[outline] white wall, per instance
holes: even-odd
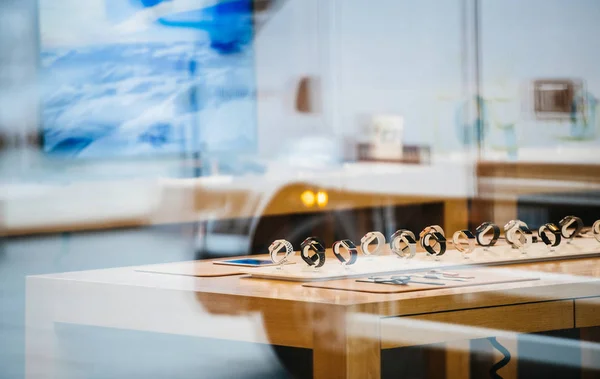
[[[405,117],[405,143],[432,143],[438,147],[451,150],[460,149],[456,124],[461,118],[456,115],[459,102],[466,94],[464,45],[462,0],[326,0],[287,0],[260,30],[256,40],[256,64],[259,95],[258,112],[259,154],[269,157],[304,137],[314,135],[334,136],[339,141],[358,136],[361,130],[360,117],[380,112],[398,113]],[[596,0],[482,0],[481,39],[482,87],[484,96],[505,96],[513,102],[499,111],[502,117],[516,120],[520,145],[557,143],[555,135],[564,135],[565,125],[532,122],[521,110],[523,84],[539,77],[570,77],[583,79],[591,92],[600,97],[600,73],[597,68],[600,60],[600,2]],[[21,79],[33,76],[35,56],[34,29],[25,28],[21,44],[33,48],[17,50],[24,56],[2,56],[3,70],[1,80],[3,100],[19,98],[20,107],[12,107],[13,112],[2,112],[3,127],[12,129],[17,124],[21,130],[37,129],[34,108],[30,95],[34,86],[21,86]],[[304,76],[320,78],[322,113],[302,114],[294,110],[294,97],[298,82]],[[34,9],[18,7],[17,12],[34,22]],[[13,18],[5,2],[1,19]],[[545,138],[540,138],[540,127],[550,131]],[[22,62],[18,65],[6,66],[5,62]]]
[[[259,151],[261,155],[269,157],[287,148],[300,138],[317,135],[331,135],[331,124],[324,122],[325,115],[321,106],[320,112],[308,114],[298,112],[295,108],[295,98],[298,84],[302,77],[309,77],[321,82],[325,71],[323,60],[327,58],[322,52],[329,34],[324,28],[328,27],[323,2],[318,0],[287,0],[275,14],[271,14],[268,21],[258,32],[255,43],[257,79],[257,85],[259,94],[258,105],[258,117]],[[321,104],[322,96],[315,92],[317,102]]]
[[[504,122],[516,122],[518,142],[519,147],[548,146],[580,147],[598,144],[600,134],[596,133],[596,141],[568,141],[570,123],[539,121],[534,118],[531,108],[531,90],[527,88],[532,80],[540,78],[569,78],[582,80],[590,92],[598,98],[600,93],[600,2],[595,0],[530,0],[526,1],[512,0],[495,1],[491,0],[483,0],[482,5],[481,29],[482,33],[481,51],[482,63],[482,90],[485,97],[505,97],[509,101],[504,106]]]
[[[465,98],[473,83],[463,71],[471,62],[463,53],[473,49],[472,40],[465,45],[462,28],[472,29],[474,16],[464,11],[463,5],[472,6],[472,1],[406,0],[345,0],[337,2],[335,36],[335,45],[331,48],[336,60],[339,121],[335,131],[340,135],[355,136],[360,130],[359,119],[361,115],[379,112],[391,112],[405,116],[405,143],[433,143],[438,151],[461,149],[458,124],[470,119],[459,112],[461,98]],[[531,120],[531,113],[523,110],[523,105],[531,102],[523,87],[536,78],[569,78],[582,79],[593,94],[600,98],[600,38],[600,2],[596,0],[481,0],[481,87],[483,96],[504,99],[501,104],[496,103],[490,113],[499,121],[516,123],[516,136],[519,147],[573,145],[558,137],[565,135],[569,126]],[[505,144],[503,133],[491,133],[489,146]],[[590,142],[577,142],[574,147],[587,146]]]
[[[438,119],[431,107],[444,106],[444,102],[437,102],[440,96],[460,97],[463,91],[461,29],[461,1],[422,0],[418,1],[406,0],[346,0],[338,2],[336,35],[339,48],[333,48],[338,55],[338,85],[340,120],[339,132],[344,135],[356,135],[360,129],[359,120],[362,115],[380,112],[396,113],[405,117],[405,142],[411,144],[432,142],[437,138],[436,129],[449,129],[449,125]]]

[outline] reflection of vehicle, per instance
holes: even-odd
[[[196,199],[204,204],[219,203],[217,197],[221,197],[225,204],[220,215],[199,224],[196,258],[200,259],[251,254],[265,254],[270,243],[275,239],[284,238],[292,243],[297,250],[302,240],[311,235],[319,235],[329,247],[336,240],[347,238],[356,240],[372,229],[380,230],[389,236],[400,226],[415,230],[419,230],[432,221],[444,225],[451,225],[452,221],[445,220],[443,214],[448,204],[453,204],[451,199],[415,197],[410,196],[348,191],[330,187],[322,187],[310,182],[296,182],[262,192],[230,193],[229,199],[222,194],[199,194]],[[327,201],[320,204],[307,203],[303,195],[309,192],[318,192],[326,195]],[[244,217],[221,217],[226,214],[240,214]]]
[[[295,208],[304,207],[301,196],[305,191],[309,191],[314,187],[307,183],[291,183],[281,188],[272,196],[264,196],[260,192],[248,196],[240,212],[253,215],[249,217],[221,220],[213,220],[202,223],[199,227],[197,259],[202,259],[211,257],[244,255],[251,254],[261,254],[266,252],[266,248],[272,240],[282,237],[294,242],[297,246],[304,238],[326,222],[323,212],[319,212],[317,207],[307,213],[305,208],[300,214],[278,214],[287,207]],[[343,230],[341,234],[348,235],[356,234],[349,230]],[[279,221],[282,217],[289,219],[284,225]],[[346,224],[342,222],[341,225],[345,228]]]

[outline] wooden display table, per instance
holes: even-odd
[[[544,197],[556,194],[563,204],[579,205],[582,201],[575,201],[572,197],[580,197],[585,198],[587,193],[600,190],[600,165],[594,164],[535,162],[509,162],[479,161],[476,166],[477,188],[477,195],[473,200],[470,219],[475,226],[487,220],[494,220],[497,224],[502,225],[512,219],[518,218],[518,207],[519,199],[534,196]],[[594,206],[598,206],[598,196],[592,196]],[[569,193],[571,197],[565,194]]]
[[[468,356],[452,348],[460,349],[464,340],[497,335],[510,347],[516,333],[528,333],[600,325],[600,257],[553,262],[531,263],[509,266],[512,272],[537,275],[539,280],[391,294],[378,294],[305,287],[300,283],[248,278],[243,276],[200,277],[142,272],[130,267],[27,277],[26,322],[26,378],[59,378],[64,376],[58,364],[61,352],[54,329],[54,323],[69,323],[272,344],[313,349],[314,378],[379,378],[381,374],[381,349],[444,342],[449,347],[448,354],[454,354],[445,367],[450,377],[468,377]],[[582,363],[584,367],[600,368],[600,362],[592,358],[598,353],[596,344],[587,344]],[[210,272],[216,266],[205,262],[194,265],[194,270]],[[508,370],[517,370],[513,360]]]

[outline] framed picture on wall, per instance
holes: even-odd
[[[256,88],[253,39],[254,31],[252,0],[92,0],[83,1],[62,0],[40,0],[38,5],[39,35],[40,114],[43,151],[48,155],[75,158],[153,157],[200,151],[214,152],[231,151],[242,152],[253,151],[256,146]]]

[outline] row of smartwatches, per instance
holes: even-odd
[[[540,239],[545,245],[552,249],[560,245],[563,239],[569,241],[581,234],[584,225],[581,219],[575,216],[567,216],[560,221],[558,225],[551,223],[546,223],[539,228],[537,238],[526,223],[520,220],[511,220],[504,227],[505,240],[513,247],[525,252],[526,248]],[[452,235],[452,242],[456,250],[462,253],[465,258],[474,251],[477,245],[488,248],[496,244],[500,236],[500,227],[492,222],[485,222],[476,228],[475,234],[466,229],[457,231]],[[425,228],[419,235],[419,242],[428,255],[437,259],[446,252],[446,239],[444,231],[439,225],[432,225]],[[415,256],[417,242],[415,234],[407,229],[400,229],[391,235],[389,245],[392,252],[402,258],[410,259]],[[300,253],[302,259],[306,264],[315,268],[323,266],[326,259],[324,243],[317,237],[310,237],[301,242]],[[358,249],[352,240],[346,239],[335,242],[332,247],[334,255],[342,265],[349,266],[357,262],[358,256]],[[386,242],[386,237],[380,232],[374,231],[366,234],[360,239],[360,246],[364,255],[371,256],[380,254]],[[280,239],[273,242],[269,247],[270,257],[274,264],[282,265],[294,255],[293,245],[288,240]],[[593,224],[592,232],[596,240],[600,242],[600,219]],[[377,242],[373,248],[372,242]]]

